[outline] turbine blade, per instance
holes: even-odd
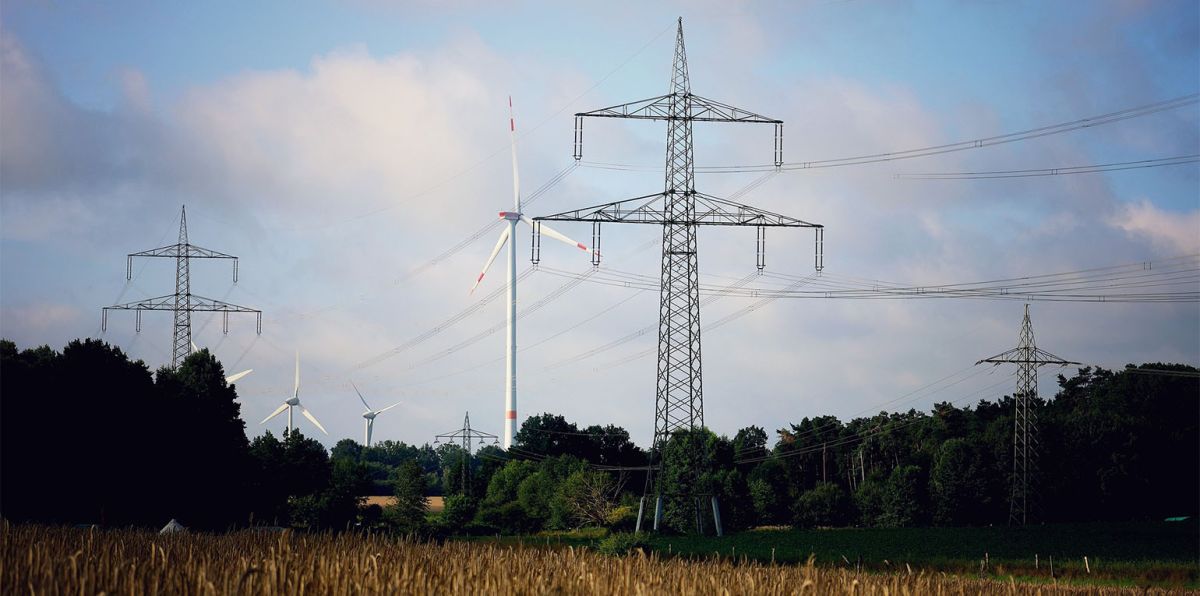
[[[378,414],[377,415],[395,407],[402,404],[404,402],[398,402],[394,404],[393,404],[382,409],[374,413]]]
[[[299,353],[297,349],[296,354],[295,367],[295,371],[294,392],[293,397],[298,397],[298,391],[300,379],[299,364]]]
[[[227,377],[226,378],[227,384],[232,384],[251,373],[254,369],[248,369]]]
[[[360,399],[369,412],[372,408],[367,403],[363,397],[361,393],[357,388],[355,384],[351,381],[352,386],[360,398]]]
[[[514,210],[519,213],[521,209],[519,175],[515,128],[515,119],[513,112],[512,98],[509,95],[510,123],[510,132],[512,163],[514,207]]]
[[[325,428],[321,424],[305,407],[299,406],[301,410],[302,415],[306,417],[324,433],[327,435],[329,434]]]
[[[572,239],[549,227],[543,222],[539,224],[540,233],[570,245],[586,252],[588,250],[587,246]],[[532,227],[535,223],[527,217],[521,216],[524,222]]]
[[[200,349],[194,341],[190,341],[191,349],[192,353],[200,351]]]
[[[496,258],[499,252],[509,238],[509,229],[506,225],[499,238],[476,281],[469,292],[473,293]]]
[[[268,421],[281,413],[289,407],[287,403],[284,403],[263,420],[260,424],[264,424]]]

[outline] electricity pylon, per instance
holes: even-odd
[[[679,19],[669,94],[575,115],[574,159],[582,158],[582,122],[585,117],[667,120],[665,183],[663,192],[542,217],[534,221],[584,221],[593,223],[593,264],[598,265],[600,224],[611,222],[661,225],[663,229],[655,420],[652,453],[662,449],[675,431],[704,427],[696,227],[702,225],[757,226],[758,268],[763,269],[765,227],[806,227],[816,229],[816,270],[822,270],[823,226],[697,192],[694,187],[693,122],[723,122],[773,124],[775,128],[775,165],[782,164],[782,121],[695,95],[691,92],[681,19]],[[662,513],[662,486],[653,482],[653,464],[647,478],[647,495],[653,489],[656,495],[654,527],[657,531]],[[533,261],[538,261],[537,225],[535,226]],[[636,527],[640,531],[645,500],[643,495]],[[714,521],[719,520],[718,505],[713,496]],[[700,522],[700,504],[697,499],[697,518]]]
[[[435,436],[435,444],[440,443],[444,438],[449,443],[459,440],[464,453],[462,465],[462,485],[464,494],[470,497],[470,474],[472,450],[472,441],[477,438],[480,444],[484,444],[484,439],[491,438],[494,444],[499,444],[499,439],[497,435],[471,429],[468,411],[465,415],[462,428]]]
[[[1013,446],[1013,464],[1009,524],[1027,525],[1031,506],[1036,498],[1036,489],[1031,486],[1036,479],[1038,454],[1037,417],[1033,402],[1037,396],[1037,368],[1044,365],[1077,365],[1081,363],[1065,360],[1036,347],[1028,306],[1026,303],[1024,317],[1017,347],[992,357],[980,360],[975,364],[986,363],[1018,363],[1018,382],[1014,400],[1015,404]],[[1034,499],[1030,498],[1032,492]]]
[[[257,317],[257,333],[261,335],[262,313],[258,310],[192,294],[190,287],[190,260],[200,258],[233,259],[233,282],[238,282],[238,262],[237,257],[189,244],[186,221],[186,206],[181,209],[178,243],[127,255],[127,280],[132,279],[132,265],[134,257],[153,257],[174,258],[176,262],[176,290],[173,294],[105,307],[102,310],[102,331],[107,329],[108,310],[136,310],[135,330],[141,332],[141,310],[174,311],[173,343],[171,367],[176,368],[192,351],[191,312],[223,312],[223,332],[228,333],[228,313],[255,313]]]

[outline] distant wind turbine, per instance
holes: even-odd
[[[507,325],[504,448],[509,449],[516,431],[517,418],[516,405],[517,396],[516,385],[516,254],[514,242],[508,242],[515,234],[517,221],[521,221],[532,227],[534,223],[521,212],[521,202],[515,130],[515,119],[513,115],[511,95],[509,99],[510,117],[510,134],[512,157],[514,212],[500,212],[499,217],[507,221],[507,226],[502,232],[471,290],[472,294],[479,285],[501,249],[508,241],[507,262],[508,288],[507,297]],[[585,251],[587,247],[548,227],[542,222],[536,227],[541,233]]]
[[[371,445],[371,440],[373,432],[373,425],[376,416],[403,403],[399,402],[379,410],[373,410],[362,395],[353,382],[350,383],[353,387],[364,405],[367,409],[362,415],[365,420],[365,436],[364,445],[368,447]]]
[[[254,369],[248,369],[225,377],[227,384],[231,384],[237,381],[251,373]],[[194,341],[191,341],[191,352],[194,353],[199,351],[200,349]]]
[[[293,396],[288,399],[271,414],[263,420],[260,424],[264,424],[268,421],[281,413],[286,409],[288,412],[288,425],[287,429],[289,434],[293,431],[293,408],[299,407],[303,416],[307,418],[324,433],[328,435],[327,431],[321,424],[300,402],[298,397],[299,381],[299,355],[297,350],[296,355],[295,379]]]

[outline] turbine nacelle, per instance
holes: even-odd
[[[360,400],[367,409],[362,415],[364,419],[364,446],[370,447],[373,431],[373,426],[376,416],[399,405],[404,402],[399,402],[378,410],[373,410],[367,402],[355,384],[350,382]]]
[[[300,402],[298,397],[299,381],[299,355],[297,350],[296,359],[293,396],[287,399],[275,410],[259,424],[264,424],[271,419],[277,416],[286,410],[288,411],[288,431],[291,432],[293,428],[292,412],[292,408],[300,408],[301,414],[315,425],[319,429],[328,436],[329,433],[321,424]]]

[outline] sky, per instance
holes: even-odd
[[[373,437],[421,444],[460,426],[465,411],[478,431],[503,433],[504,315],[502,259],[474,294],[467,293],[502,227],[495,215],[513,204],[507,98],[513,97],[525,213],[543,215],[662,191],[663,122],[593,119],[586,121],[583,164],[572,160],[573,113],[667,94],[677,18],[682,17],[693,93],[785,121],[784,161],[794,163],[908,150],[1008,134],[1200,93],[1200,5],[1193,1],[1059,2],[612,2],[598,4],[522,2],[34,2],[0,1],[0,335],[24,348],[101,337],[156,369],[170,361],[171,314],[146,312],[138,334],[132,312],[112,312],[103,331],[100,307],[173,293],[173,261],[141,258],[125,281],[126,254],[174,243],[185,204],[191,243],[241,258],[237,284],[225,261],[193,261],[192,293],[264,311],[261,336],[251,316],[232,315],[227,335],[219,318],[198,312],[193,319],[195,343],[212,350],[230,372],[255,369],[236,385],[249,436],[283,429],[286,417],[258,423],[291,394],[295,353],[300,352],[301,400],[330,432],[326,437],[297,415],[299,429],[331,446],[343,437],[362,441],[362,410],[351,381],[375,408],[403,402],[376,420]],[[940,285],[1075,271],[1188,257],[1193,268],[1167,290],[1200,292],[1200,165],[1182,165],[1039,177],[931,180],[900,175],[1056,168],[1200,155],[1200,109],[1194,101],[1173,109],[1053,135],[918,158],[775,173],[697,173],[696,190],[825,225],[823,283]],[[712,295],[702,306],[703,383],[706,426],[729,437],[750,424],[773,431],[814,415],[859,416],[949,402],[964,406],[1013,392],[1015,370],[972,365],[1016,345],[1025,301],[968,299],[884,300],[762,298]],[[591,271],[589,256],[543,237],[540,266],[518,284],[519,328],[518,418],[549,411],[581,424],[620,424],[644,447],[653,430],[657,292],[597,280],[659,275],[659,227],[606,225],[602,230],[603,264],[585,280],[560,276]],[[1033,301],[1029,306],[1038,346],[1067,359],[1110,368],[1147,361],[1200,365],[1200,309],[1194,301],[1151,303]],[[775,289],[814,272],[812,231],[769,229],[764,276],[755,276],[754,229],[705,227],[698,234],[701,284]],[[699,167],[771,163],[774,133],[769,126],[697,123],[694,140]],[[589,224],[559,223],[555,229],[590,244]],[[1040,393],[1050,394],[1064,369],[1043,368]],[[517,234],[518,270],[528,268],[529,234]]]

